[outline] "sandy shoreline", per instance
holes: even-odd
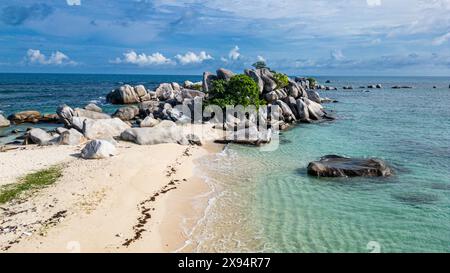
[[[31,197],[17,200],[0,206],[0,252],[172,252],[184,245],[186,238],[184,229],[192,226],[201,215],[202,203],[205,208],[208,200],[204,194],[210,191],[206,183],[194,174],[195,161],[211,153],[219,152],[223,147],[204,140],[205,146],[183,146],[175,144],[164,144],[149,146],[141,146],[126,142],[120,142],[118,146],[119,155],[108,159],[98,160],[84,160],[76,157],[81,147],[60,146],[56,147],[29,147],[25,150],[10,151],[0,154],[0,184],[10,183],[27,173],[57,164],[64,164],[63,176],[53,185],[34,193]]]

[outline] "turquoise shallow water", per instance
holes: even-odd
[[[300,125],[281,134],[281,146],[273,152],[264,152],[257,148],[232,145],[219,156],[205,159],[201,168],[209,174],[209,182],[216,190],[216,196],[212,201],[206,218],[200,223],[192,237],[197,244],[197,251],[255,251],[290,252],[450,252],[450,110],[448,106],[450,99],[449,79],[377,79],[385,85],[400,83],[413,85],[417,88],[400,90],[384,89],[365,92],[360,90],[346,91],[323,91],[321,95],[338,99],[339,103],[326,105],[328,109],[334,110],[339,120],[329,123]],[[320,179],[307,176],[306,167],[310,161],[316,160],[327,153],[356,157],[377,157],[385,160],[394,167],[396,173],[393,177],[380,179],[354,178]],[[371,79],[333,79],[332,84],[367,85]],[[434,90],[432,85],[441,85]]]

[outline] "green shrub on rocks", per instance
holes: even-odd
[[[246,75],[234,75],[229,81],[221,80],[216,80],[212,82],[212,88],[209,93],[210,99],[205,103],[208,105],[217,105],[222,108],[224,108],[227,106],[232,106],[241,105],[245,107],[252,105],[256,106],[257,108],[261,105],[265,104],[264,100],[260,98],[259,88],[253,79]]]
[[[309,81],[309,87],[310,89],[314,89],[315,85],[316,87],[317,82],[315,78],[310,77],[306,79]]]
[[[273,76],[277,85],[277,89],[281,89],[289,85],[289,79],[287,75],[281,73],[275,72],[274,71]]]

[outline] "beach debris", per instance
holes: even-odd
[[[117,155],[118,153],[116,148],[111,142],[104,140],[93,140],[89,142],[88,142],[81,152],[81,157],[85,159],[101,159],[106,158]]]
[[[389,176],[393,174],[393,172],[389,166],[383,161],[379,159],[370,158],[368,159],[350,158],[334,155],[328,155],[323,157],[318,161],[310,162],[307,168],[309,175],[320,177],[345,177],[368,176]]]

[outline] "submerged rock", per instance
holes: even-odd
[[[81,153],[81,157],[85,159],[101,159],[106,158],[117,155],[118,154],[116,148],[113,144],[108,141],[104,140],[93,140],[86,144],[86,146],[82,149]]]
[[[318,161],[311,162],[308,166],[308,174],[313,176],[324,177],[345,177],[368,176],[388,176],[392,175],[392,171],[388,165],[383,161],[378,159],[367,159],[349,158],[333,155],[328,155],[323,157]]]

